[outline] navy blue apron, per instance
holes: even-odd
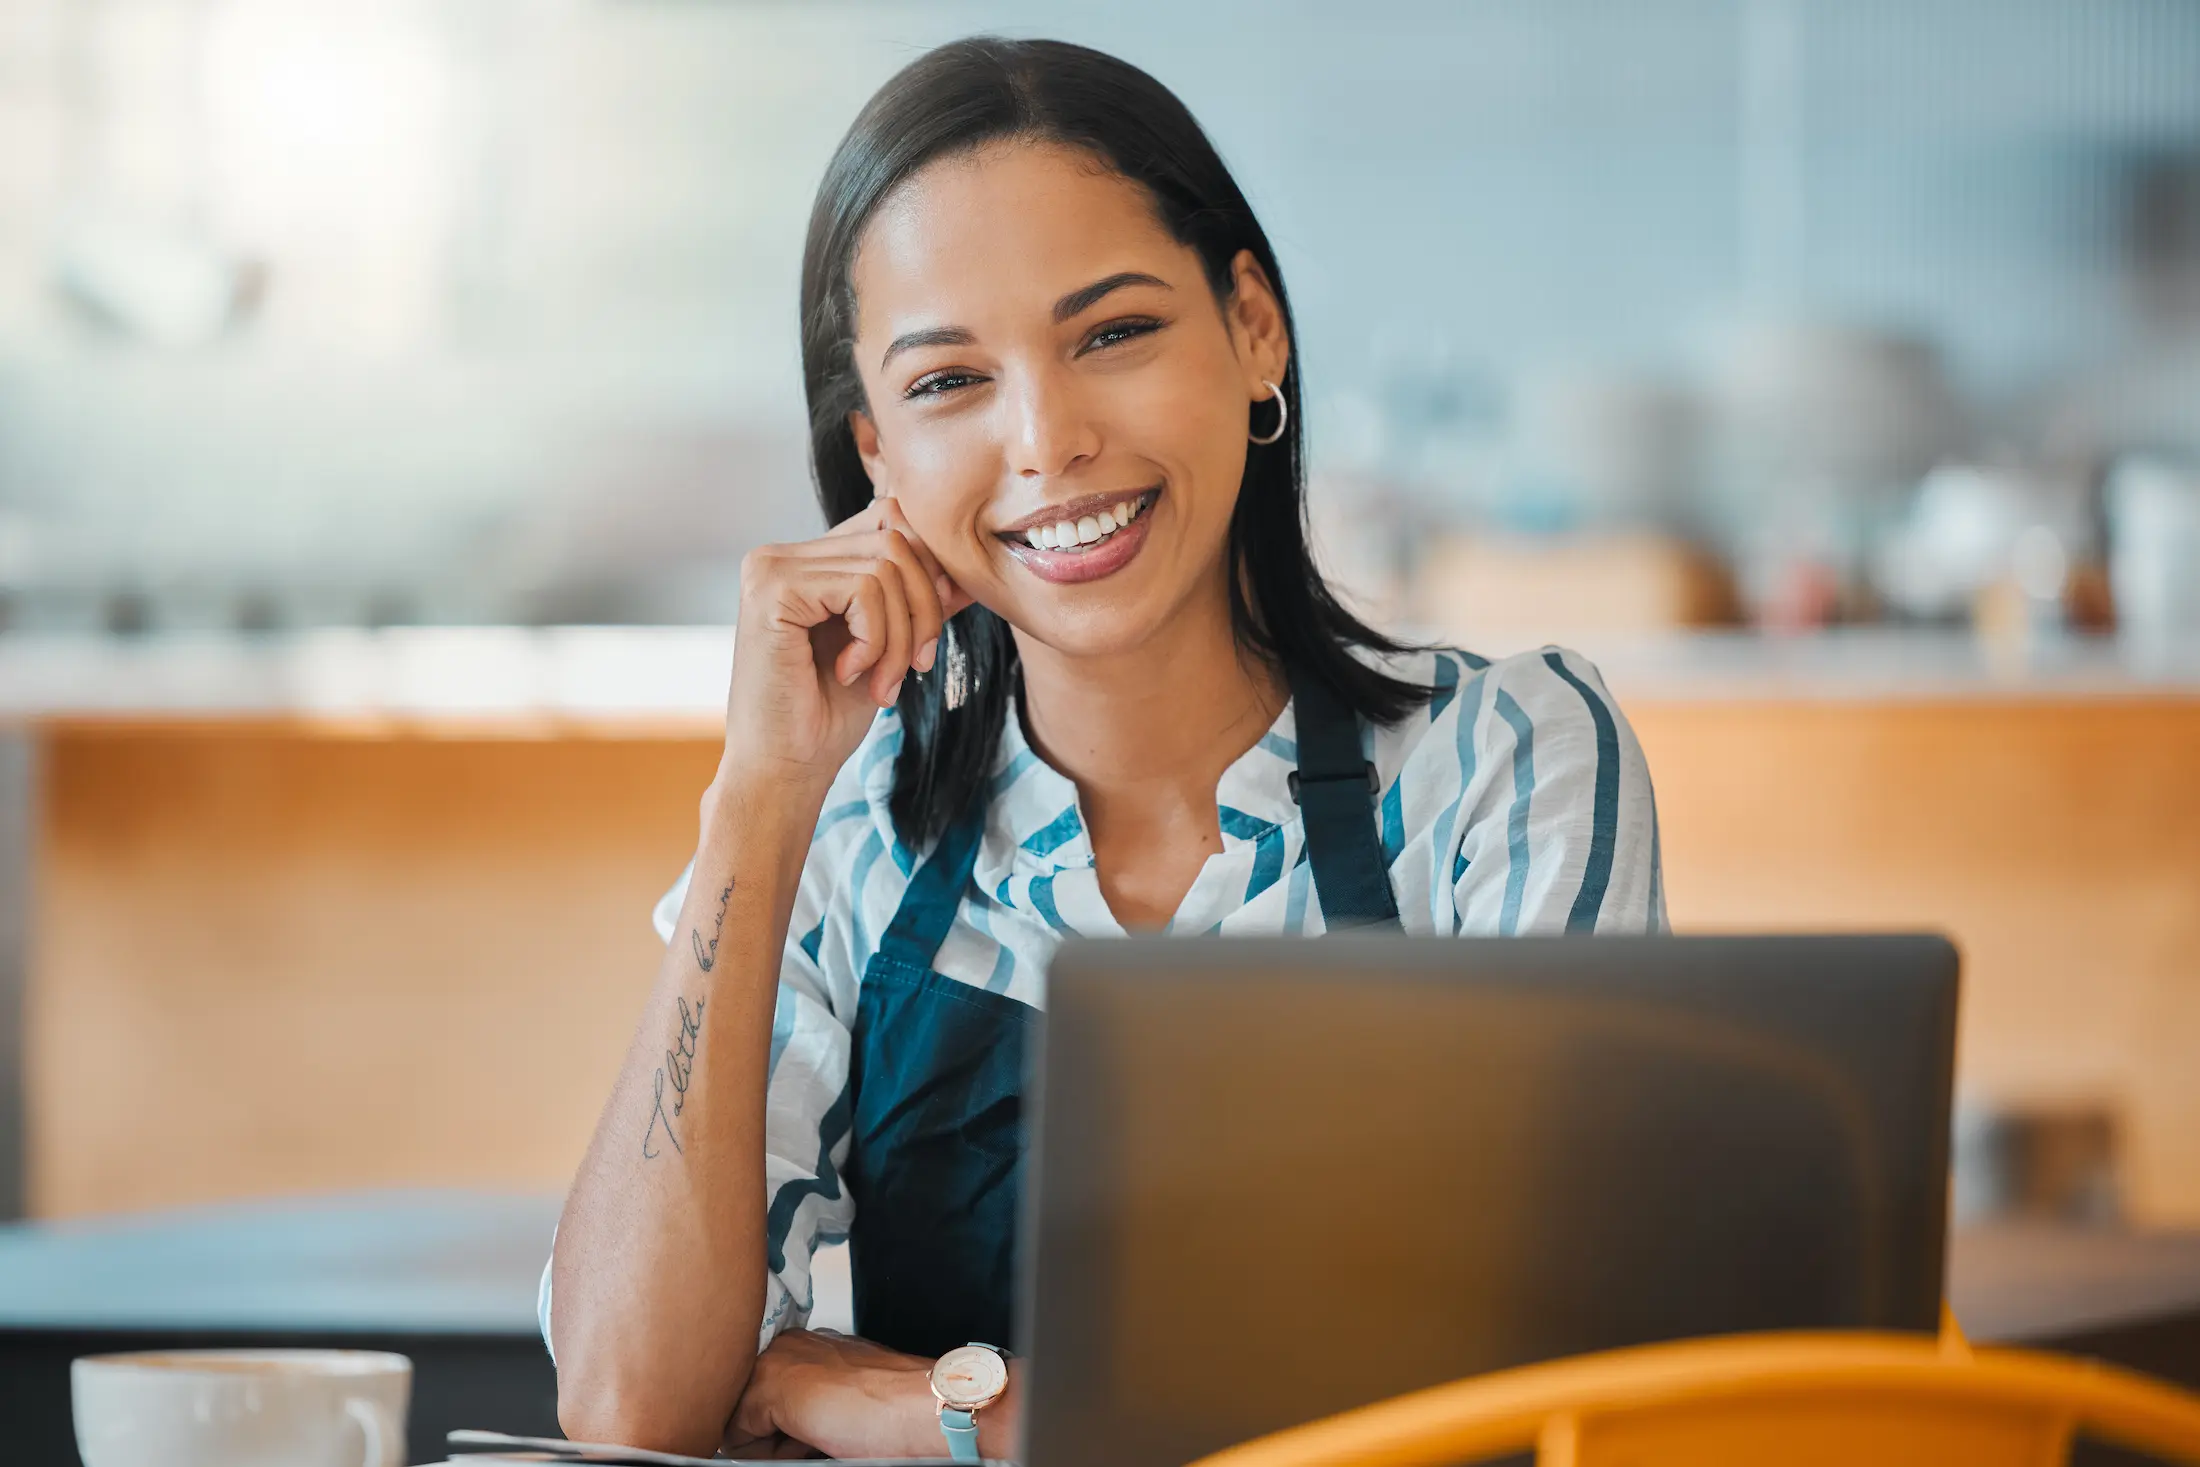
[[[932,966],[971,880],[986,816],[982,802],[948,829],[916,873],[863,976],[850,1065],[851,1143],[844,1174],[855,1208],[850,1240],[856,1328],[865,1339],[930,1358],[968,1342],[1010,1340],[1027,1035],[1040,1017],[1030,1005],[938,974]],[[1305,822],[1311,871],[1327,928],[1400,926],[1376,831],[1374,766],[1364,759],[1356,717],[1324,687],[1293,675],[1299,763],[1290,780]]]

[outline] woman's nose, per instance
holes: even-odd
[[[1044,371],[1020,376],[1018,388],[1009,394],[1011,416],[1010,466],[1020,477],[1053,478],[1066,474],[1080,462],[1097,456],[1100,444],[1099,430],[1067,374]]]

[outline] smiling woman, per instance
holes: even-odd
[[[985,782],[1014,668],[1044,654],[1009,633],[1026,624],[1048,648],[1140,656],[1154,628],[1178,618],[1195,597],[1228,612],[1231,648],[1307,669],[1363,715],[1388,724],[1419,699],[1411,684],[1345,650],[1396,650],[1344,611],[1315,570],[1303,534],[1303,436],[1284,399],[1293,348],[1289,303],[1270,243],[1233,177],[1182,103],[1145,73],[1081,47],[972,41],[932,52],[885,86],[859,116],[822,179],[803,262],[802,324],[813,456],[828,521],[845,522],[877,494],[891,494],[978,604],[958,618],[980,695],[950,718],[924,685],[906,689],[893,813],[905,839],[928,838]],[[1060,554],[1102,504],[1138,500],[1154,520],[1103,556]],[[966,500],[998,486],[1048,491],[994,505],[982,529]],[[1036,526],[1052,527],[1035,548],[1018,557],[1013,539]],[[1085,586],[1075,597],[1040,595],[1034,580]],[[941,514],[963,511],[964,533],[947,533]],[[941,492],[951,482],[966,501],[952,507]],[[952,454],[954,478],[931,471]],[[1029,575],[1005,575],[1012,556]]]
[[[570,1196],[543,1292],[543,1326],[560,1363],[560,1416],[572,1437],[750,1454],[798,1443],[842,1455],[1014,1455],[1021,1374],[992,1348],[1009,1333],[1025,1042],[1048,957],[1064,936],[1132,931],[1308,934],[1368,924],[1430,935],[1662,928],[1651,792],[1639,749],[1592,667],[1555,648],[1493,664],[1466,651],[1402,648],[1351,617],[1315,570],[1307,545],[1290,308],[1274,254],[1240,190],[1183,104],[1142,71],[1080,46],[978,39],[932,51],[889,82],[857,119],[822,180],[803,260],[801,323],[814,469],[830,531],[748,557],[723,754],[690,870],[657,909],[667,953],[641,1027]],[[842,1236],[851,1243],[859,1340],[806,1330],[812,1249]]]

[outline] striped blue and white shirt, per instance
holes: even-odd
[[[1665,924],[1653,790],[1639,745],[1591,664],[1554,648],[1495,661],[1441,648],[1383,659],[1396,675],[1436,688],[1433,699],[1398,723],[1366,734],[1381,784],[1377,817],[1383,854],[1405,930],[1422,935],[1661,931]],[[770,1047],[766,1148],[767,1193],[819,1179],[820,1124],[848,1081],[853,1027],[864,968],[922,856],[897,840],[888,808],[901,721],[886,710],[835,781],[815,833],[793,908]],[[1103,898],[1074,783],[1038,758],[1012,715],[995,758],[990,805],[972,883],[934,963],[940,974],[1042,1007],[1046,963],[1063,936],[1122,935]],[[1296,767],[1294,711],[1287,706],[1268,733],[1223,773],[1217,791],[1223,850],[1209,856],[1168,927],[1174,934],[1319,935],[1325,926],[1288,777]],[[785,1262],[769,1279],[760,1344],[806,1322],[814,1300],[809,1267],[814,1248],[847,1237],[855,1206],[845,1187],[810,1187],[773,1254]],[[654,910],[658,933],[670,942],[688,884],[685,873]],[[833,1169],[845,1164],[846,1135],[828,1158]],[[540,1303],[548,1337],[549,1271]]]

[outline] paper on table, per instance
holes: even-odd
[[[464,1429],[450,1431],[445,1439],[450,1449],[467,1454],[452,1459],[472,1463],[496,1459],[482,1455],[488,1451],[515,1460],[556,1461],[601,1464],[634,1464],[638,1467],[714,1467],[714,1459],[698,1458],[622,1446],[520,1436],[487,1431]]]
[[[447,1433],[447,1446],[464,1452],[448,1460],[463,1467],[479,1467],[486,1463],[562,1463],[595,1464],[599,1467],[730,1467],[729,1459],[692,1457],[622,1446],[519,1436],[462,1428]],[[840,1459],[846,1467],[922,1467],[957,1467],[949,1457],[918,1459]]]

